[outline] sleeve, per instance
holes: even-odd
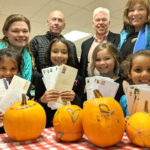
[[[129,113],[127,103],[126,97],[127,96],[123,95],[120,100],[120,104],[122,108],[124,115],[124,117],[129,116]]]
[[[75,66],[78,70],[79,66],[79,60],[78,60],[76,48],[74,44],[73,43],[74,55],[75,62]]]
[[[39,103],[41,96],[43,96],[43,95],[46,90],[45,86],[42,79],[42,73],[37,72],[39,71],[34,71],[32,77],[32,84],[34,84],[35,88],[35,101],[38,101]]]
[[[79,61],[77,55],[76,47],[74,43],[70,41],[68,41],[69,45],[73,51],[73,53],[75,64],[75,68],[77,68],[78,70],[79,66]]]
[[[75,93],[75,97],[74,101],[71,102],[71,104],[78,105],[80,108],[81,106],[81,101],[78,95],[78,94]]]
[[[79,71],[79,75],[81,75],[84,79],[86,77],[88,73],[87,72],[87,66],[88,62],[87,57],[85,52],[86,48],[85,49],[84,44],[82,44],[81,49],[81,55],[80,60]]]
[[[35,69],[37,67],[38,61],[38,52],[39,46],[37,45],[39,45],[36,37],[34,37],[30,42],[30,47],[34,58],[35,64]]]

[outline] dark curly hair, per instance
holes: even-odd
[[[128,78],[128,75],[131,71],[133,64],[133,60],[138,56],[146,56],[150,57],[150,50],[140,50],[135,53],[128,55],[128,57],[122,62],[120,66],[121,72],[121,76],[125,79],[130,83],[132,83],[131,79]]]

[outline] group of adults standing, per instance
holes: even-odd
[[[79,98],[82,98],[81,93],[84,93],[85,77],[91,76],[90,67],[92,59],[92,55],[95,47],[101,43],[112,42],[118,49],[118,54],[120,57],[120,62],[124,60],[128,55],[142,49],[150,49],[150,0],[128,0],[125,7],[123,15],[123,28],[120,34],[113,33],[109,30],[110,22],[110,14],[108,9],[100,7],[96,8],[93,12],[93,18],[92,23],[95,30],[95,35],[94,35],[82,43],[81,50],[81,56],[79,62],[77,55],[76,48],[73,42],[67,40],[67,46],[69,46],[73,56],[74,62],[74,67],[78,69],[78,75],[77,80],[79,80],[79,84],[77,81],[77,93],[79,94]],[[40,82],[39,77],[42,78],[41,69],[45,67],[45,55],[50,43],[56,38],[60,38],[62,43],[63,34],[61,34],[65,26],[65,20],[64,15],[60,10],[55,10],[50,13],[47,20],[47,25],[49,29],[45,35],[36,35],[28,44],[29,38],[29,34],[31,29],[30,22],[27,18],[22,15],[17,14],[11,15],[7,18],[4,24],[3,28],[3,32],[4,36],[0,43],[0,49],[8,47],[12,48],[21,53],[23,59],[22,72],[21,76],[25,79],[32,80],[33,84],[39,86],[37,94],[44,87],[40,85],[43,83],[37,83]],[[56,94],[56,91],[51,91],[49,94],[44,91],[40,95],[36,96],[37,100],[41,103],[47,103],[51,97],[50,93]],[[66,97],[72,96],[71,102],[74,100],[76,96],[73,92],[67,91]],[[95,71],[95,75],[99,75],[96,69]],[[55,63],[52,63],[51,66],[56,65]],[[51,61],[56,61],[55,59]],[[44,98],[41,96],[44,95]],[[31,61],[34,60],[34,62]]]

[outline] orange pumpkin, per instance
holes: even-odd
[[[128,122],[127,120],[126,130],[127,134],[132,143],[137,145],[140,146],[145,147],[149,147],[150,149],[150,114],[146,113],[139,112],[134,114],[129,118]]]
[[[91,142],[97,146],[102,147],[107,147],[116,144],[121,141],[125,128],[125,121],[122,109],[120,105],[117,101],[110,97],[103,97],[99,98],[95,98],[86,102],[83,108],[83,115],[82,119],[83,129],[85,134]]]
[[[75,105],[63,105],[65,106],[61,106],[56,112],[53,119],[53,123],[54,129],[56,133],[57,138],[61,140],[62,141],[67,141],[67,142],[71,141],[75,141],[81,138],[83,134],[82,121],[82,110],[79,106]]]
[[[25,102],[21,102],[21,101],[14,104],[7,109],[4,115],[4,119],[3,122],[5,131],[10,139],[17,141],[22,141],[31,140],[36,138],[40,136],[42,132],[45,127],[46,123],[46,115],[44,110],[42,106],[36,102],[31,100],[23,101]]]

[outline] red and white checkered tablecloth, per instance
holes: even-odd
[[[110,150],[115,149],[113,150],[118,150],[122,149],[127,150],[148,150],[147,148],[143,148],[135,146],[131,144],[128,138],[125,133],[124,135],[121,141],[121,142],[114,146],[107,148],[102,149],[95,146],[91,143],[89,142],[85,136],[83,138],[76,142],[67,143],[58,141],[56,138],[55,133],[53,128],[48,128],[50,129],[45,129],[40,137],[35,140],[23,142],[17,142],[10,140],[6,134],[1,134],[0,137],[0,150],[24,150],[26,149],[31,150],[29,149],[37,150],[108,150],[106,149]]]

